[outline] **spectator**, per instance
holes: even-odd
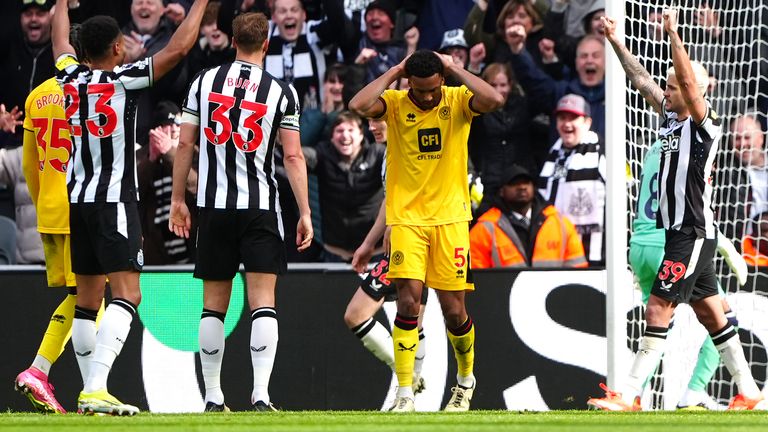
[[[537,67],[531,55],[525,47],[526,33],[524,27],[520,25],[513,25],[508,30],[512,41],[510,48],[512,53],[510,60],[515,74],[530,98],[535,113],[543,113],[548,114],[552,112],[560,98],[569,93],[579,95],[588,101],[592,115],[592,130],[602,137],[605,133],[605,93],[604,80],[605,70],[604,39],[590,35],[584,37],[577,46],[576,63],[577,78],[565,80],[556,80]],[[551,118],[551,139],[556,139],[556,123]]]
[[[15,34],[10,40],[4,40],[0,47],[0,57],[3,61],[0,65],[0,80],[3,84],[0,88],[0,100],[10,111],[15,108],[22,109],[30,91],[55,74],[54,62],[50,39],[51,31],[51,15],[50,10],[53,5],[53,0],[46,0],[42,2],[27,0],[21,0],[20,33]],[[23,140],[20,127],[12,135],[0,130],[0,148],[20,146]]]
[[[463,26],[467,17],[474,5],[474,0],[424,0],[417,2],[402,2],[405,3],[411,3],[420,4],[420,8],[416,10],[418,17],[416,25],[421,33],[418,43],[418,48],[435,50],[440,42],[444,32]]]
[[[372,119],[374,118],[368,120],[368,128],[372,135],[376,144],[386,145],[387,141],[387,124],[385,120],[381,119]]]
[[[570,1],[555,0],[552,5],[544,20],[544,49],[553,49],[560,61],[571,70],[575,70],[576,49],[580,40],[583,35],[591,35],[602,38],[604,37],[604,27],[600,18],[605,15],[605,0],[588,0],[591,5],[582,19],[583,29],[577,34],[569,33],[565,23]]]
[[[16,253],[17,249],[16,240],[16,223],[11,219],[4,216],[0,216],[0,265],[11,265],[16,263]]]
[[[578,95],[570,94],[560,98],[555,111],[558,132],[560,136],[550,150],[549,156],[542,169],[538,182],[539,191],[546,200],[554,205],[560,213],[572,221],[581,237],[587,259],[591,266],[600,266],[605,264],[604,250],[605,246],[604,232],[605,222],[606,164],[602,140],[596,133],[591,130],[590,106],[585,99]]]
[[[349,69],[346,65],[340,64],[334,64],[327,69],[323,85],[323,101],[322,106],[317,108],[305,109],[300,118],[301,136],[301,142],[303,147],[315,147],[317,143],[330,138],[330,126],[334,121],[339,112],[345,109],[344,95],[345,91],[345,86],[349,78]]]
[[[192,77],[204,69],[220,65],[225,63],[234,61],[235,57],[235,49],[232,47],[230,39],[225,33],[218,28],[217,21],[221,4],[218,2],[212,2],[207,5],[200,29],[201,36],[198,42],[190,51],[188,63],[188,76]]]
[[[15,264],[37,264],[44,263],[43,245],[37,230],[37,215],[22,171],[22,161],[23,147],[17,147],[0,149],[0,183],[13,188],[15,211],[16,242],[15,259]]]
[[[342,3],[334,0],[324,0],[323,5],[326,15],[324,19],[307,21],[305,10],[300,0],[275,0],[272,15],[273,29],[269,39],[268,51],[265,60],[265,70],[275,77],[293,85],[298,93],[301,110],[321,107],[323,90],[321,78],[325,76],[326,65],[328,61],[324,50],[329,49],[344,38],[344,15]]]
[[[568,37],[576,39],[590,33],[590,29],[587,23],[590,15],[599,9],[605,9],[605,5],[604,0],[553,0],[551,3],[550,13],[555,13],[563,16],[558,18],[563,30]]]
[[[485,56],[485,47],[481,42],[470,49],[464,37],[464,32],[461,28],[445,31],[438,53],[449,55],[453,58],[454,63],[463,67],[474,74],[478,74],[482,71],[483,63]],[[446,85],[453,86],[460,85],[456,79],[446,79]]]
[[[356,248],[362,243],[376,219],[384,194],[381,176],[385,153],[385,146],[377,143],[369,144],[364,137],[362,119],[355,114],[346,111],[339,114],[333,124],[331,140],[319,144],[317,148],[308,148],[304,149],[308,167],[318,177],[325,261],[333,262],[350,261]],[[375,253],[379,253],[383,250],[379,248]]]
[[[542,17],[531,1],[523,0],[511,0],[503,6],[496,19],[495,34],[484,33],[482,23],[486,18],[487,7],[484,2],[479,2],[475,5],[467,19],[464,27],[465,35],[468,44],[472,45],[483,42],[487,50],[487,57],[494,62],[504,63],[510,60],[512,45],[522,42],[530,54],[536,66],[543,68],[554,77],[559,79],[562,75],[562,67],[560,63],[545,64],[539,46],[540,42],[544,35]],[[516,35],[510,34],[509,29],[514,26],[521,26],[527,36],[522,38]]]
[[[369,83],[386,71],[398,64],[409,54],[415,50],[418,39],[418,31],[414,26],[406,34],[406,42],[396,39],[394,35],[396,17],[395,8],[386,0],[375,0],[368,5],[365,11],[364,18],[366,26],[366,30],[359,43],[357,54],[354,63],[358,65],[364,65],[365,71],[364,84]]]
[[[504,97],[505,103],[501,109],[481,115],[473,119],[468,142],[473,161],[478,169],[484,188],[483,199],[476,214],[480,214],[490,208],[502,184],[507,171],[512,164],[517,164],[529,169],[534,168],[529,130],[530,126],[530,117],[527,98],[513,78],[509,65],[498,63],[492,63],[483,71],[482,78]]]
[[[752,220],[750,232],[744,237],[742,242],[743,256],[748,265],[763,267],[768,265],[768,213],[764,212],[758,215]]]
[[[131,8],[132,0],[111,0],[107,1],[101,0],[70,0],[68,3],[70,23],[81,23],[91,17],[98,15],[106,15],[115,18],[121,28],[131,21]]]
[[[162,0],[133,0],[131,4],[131,21],[122,30],[124,37],[125,63],[130,63],[154,55],[167,45],[176,28],[175,23],[165,15],[165,8]],[[187,70],[187,64],[186,59],[180,62],[169,72],[154,84],[150,90],[143,92],[139,98],[138,103],[136,126],[136,135],[138,143],[146,143],[149,139],[149,131],[154,109],[161,100],[169,100],[180,104],[189,81]]]
[[[725,152],[720,156],[717,184],[723,186],[718,195],[722,201],[719,207],[726,212],[720,215],[720,224],[724,233],[727,238],[739,240],[746,236],[744,221],[757,218],[761,214],[768,211],[768,161],[765,146],[765,135],[755,114],[748,114],[735,118],[730,125],[732,152]],[[735,154],[736,163],[729,163],[724,156]]]
[[[580,238],[571,222],[559,214],[555,207],[545,201],[534,189],[534,178],[528,170],[518,165],[512,165],[507,172],[502,186],[493,198],[493,206],[478,219],[478,223],[470,230],[470,240],[472,255],[471,268],[527,267],[549,268],[556,267],[586,267],[587,263]]]
[[[181,114],[179,107],[171,102],[162,100],[153,112],[152,128],[149,133],[149,143],[136,152],[138,182],[140,199],[138,205],[143,238],[144,264],[151,265],[182,264],[191,262],[194,255],[194,240],[180,238],[168,229],[173,163],[179,138]],[[197,172],[192,168],[186,195],[188,206],[195,205],[196,181]]]
[[[23,114],[23,111],[18,108],[20,107],[14,107],[11,111],[7,111],[5,104],[0,104],[0,131],[11,133],[15,133],[17,126],[21,126],[23,123],[23,121],[19,120]]]

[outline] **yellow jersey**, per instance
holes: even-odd
[[[471,220],[471,208],[467,174],[468,158],[468,147],[467,142],[472,118],[478,114],[470,108],[469,102],[473,94],[466,86],[456,87],[443,86],[441,101],[437,107],[427,111],[421,109],[409,98],[407,90],[386,90],[380,98],[385,103],[385,111],[381,118],[386,120],[388,128],[386,168],[386,220],[388,225],[406,225],[433,226]]]
[[[23,163],[24,172],[32,199],[36,206],[38,232],[50,234],[69,234],[69,204],[66,179],[66,174],[70,159],[72,148],[68,124],[65,116],[63,91],[54,77],[47,80],[34,89],[29,95],[25,104]]]

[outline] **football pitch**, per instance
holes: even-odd
[[[670,412],[614,413],[583,411],[557,411],[537,413],[528,412],[522,413],[506,411],[472,411],[468,413],[427,413],[399,414],[353,411],[295,411],[272,413],[245,412],[206,414],[154,414],[142,413],[135,417],[85,417],[74,414],[60,415],[43,415],[27,413],[0,413],[0,431],[71,431],[75,432],[102,431],[116,432],[121,431],[206,431],[304,431],[353,432],[357,431],[374,432],[385,431],[402,432],[453,431],[469,432],[480,431],[665,431],[759,431],[768,429],[768,412]]]

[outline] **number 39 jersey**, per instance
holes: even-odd
[[[116,202],[134,202],[138,200],[138,193],[135,162],[135,130],[137,99],[141,90],[152,85],[152,58],[147,58],[142,61],[118,67],[111,71],[93,70],[82,64],[70,65],[56,75],[65,97],[65,113],[70,126],[73,148],[70,165],[67,171],[67,183],[71,203]]]
[[[256,209],[280,211],[275,173],[274,152],[275,139],[279,128],[299,131],[299,110],[296,91],[293,87],[271,76],[257,65],[238,61],[202,71],[191,84],[183,108],[182,122],[199,125],[198,207],[229,209]]]

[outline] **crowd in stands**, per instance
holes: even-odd
[[[192,263],[196,245],[167,231],[172,165],[179,132],[179,109],[187,86],[200,71],[233,60],[231,21],[236,14],[261,11],[272,21],[264,70],[296,87],[301,107],[301,140],[308,166],[317,246],[299,255],[289,246],[290,261],[319,262],[348,262],[374,222],[385,192],[382,181],[386,144],[386,123],[364,120],[346,109],[354,93],[419,48],[431,49],[453,57],[453,61],[492,85],[506,100],[502,108],[474,119],[469,140],[472,175],[482,183],[483,194],[473,206],[472,261],[476,267],[581,267],[605,265],[605,146],[605,55],[602,18],[606,0],[212,0],[202,20],[199,41],[187,57],[138,101],[136,136],[137,162],[146,265]],[[32,205],[21,172],[22,109],[29,91],[55,74],[50,38],[52,0],[12,0],[1,4],[0,49],[0,130],[0,203],[0,263],[42,263],[43,257]],[[768,172],[764,143],[766,106],[758,106],[728,124],[734,137],[721,145],[733,149],[743,169],[721,170],[718,181],[733,185],[722,193],[731,204],[720,218],[745,222],[728,224],[723,232],[736,241],[758,232],[768,209]],[[116,17],[124,32],[127,63],[154,54],[165,45],[192,4],[185,0],[70,0],[70,19],[74,24],[99,13]],[[283,169],[277,167],[287,245],[294,245],[297,213]],[[696,18],[711,38],[727,43],[730,34],[717,23],[717,16],[704,5]],[[744,251],[765,251],[768,264],[768,242],[744,241]],[[194,169],[189,179],[188,200],[192,208],[196,177]],[[648,12],[649,24],[641,30],[653,42],[653,12]],[[407,90],[407,79],[395,84]]]

